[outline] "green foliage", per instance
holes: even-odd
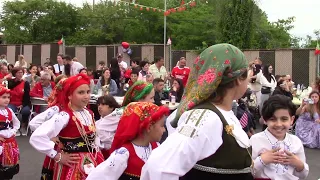
[[[64,35],[66,44],[71,45],[75,44],[82,45],[98,45],[120,43],[124,41],[141,44],[146,43],[163,43],[163,39],[164,19],[163,12],[155,12],[151,9],[142,11],[132,5],[127,5],[123,3],[116,4],[112,1],[105,0],[98,3],[93,7],[89,4],[85,4],[80,8],[65,3],[52,0],[19,0],[5,2],[3,6],[3,12],[0,18],[0,27],[4,28],[5,39],[8,44],[33,43],[55,43]],[[173,13],[167,17],[167,37],[172,39],[172,43],[173,49],[183,49],[190,50],[195,49],[199,51],[208,46],[218,43],[226,42],[231,43],[243,49],[258,48],[275,48],[298,47],[300,39],[290,36],[289,31],[293,27],[292,24],[295,18],[289,18],[285,20],[280,20],[274,23],[268,22],[266,14],[259,8],[253,0],[197,0],[197,6],[193,8],[188,7],[186,11],[182,12]],[[164,8],[164,0],[138,0],[140,5],[162,9]],[[167,8],[179,7],[181,0],[167,0]],[[186,4],[191,0],[185,0]]]

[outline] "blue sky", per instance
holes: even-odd
[[[276,21],[279,19],[284,19],[292,16],[296,17],[294,25],[296,27],[290,33],[294,35],[300,37],[306,37],[306,35],[312,35],[314,38],[313,31],[316,29],[320,29],[320,19],[317,12],[319,12],[320,4],[320,0],[257,0],[259,6],[262,10],[266,12],[270,21]],[[81,6],[85,2],[92,3],[93,0],[57,0],[60,1],[64,1],[70,3],[72,2],[74,5]],[[3,4],[2,3],[6,0],[0,0],[0,10]],[[97,2],[100,0],[95,0]]]

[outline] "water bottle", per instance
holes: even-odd
[[[2,86],[3,84],[7,89],[8,87],[8,82],[9,81],[5,80],[2,82]]]
[[[102,96],[103,93],[101,87],[99,90],[98,88],[98,94],[97,92],[98,97]]]
[[[171,96],[171,102],[174,106],[176,102],[176,97],[175,96]]]
[[[124,91],[127,92],[129,88],[129,84],[127,82],[124,86]]]

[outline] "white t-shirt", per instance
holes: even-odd
[[[79,71],[85,67],[80,63],[75,61],[73,61],[71,66],[71,70],[70,75],[73,76],[79,74]]]
[[[129,68],[128,67],[127,63],[125,61],[121,61],[119,64],[119,66],[121,66],[125,69]]]
[[[61,70],[62,74],[65,74],[64,69],[64,65],[55,64],[53,67],[54,67],[54,71],[56,74],[60,73]],[[60,66],[60,70],[59,68]]]

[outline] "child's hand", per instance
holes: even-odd
[[[278,149],[268,150],[270,151],[265,151],[265,152],[261,154],[261,160],[267,165],[271,163],[282,163],[283,161],[282,162],[283,156],[283,152],[279,152],[280,148],[276,148]]]
[[[286,150],[285,149],[285,154],[286,154],[284,159],[283,160],[283,164],[289,165],[295,167],[296,171],[300,172],[301,171],[304,169],[304,164],[299,158],[299,157],[292,153]]]
[[[3,142],[6,140],[2,137],[0,137],[0,141]]]
[[[58,145],[60,142],[58,137],[55,137],[50,140],[52,141],[56,144]]]

